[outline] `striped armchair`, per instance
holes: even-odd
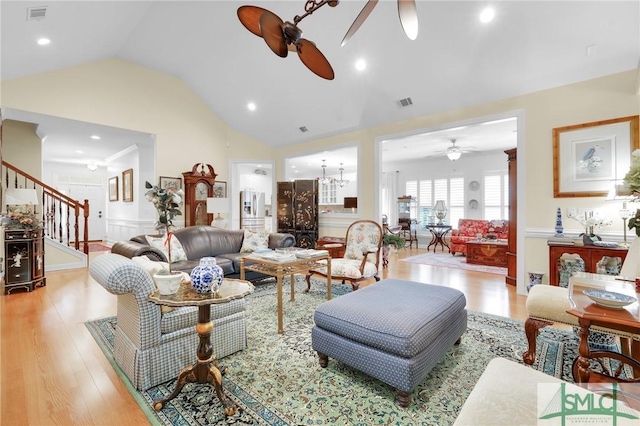
[[[90,264],[90,276],[110,293],[117,295],[117,320],[115,329],[114,358],[136,389],[144,390],[177,377],[180,371],[195,360],[199,339],[195,329],[197,318],[197,307],[179,307],[162,314],[160,306],[147,300],[148,295],[155,290],[155,285],[150,275],[130,259],[117,254],[108,253],[96,257]],[[247,344],[245,314],[245,299],[238,299],[225,304],[211,305],[211,316],[214,326],[211,336],[212,347],[218,359],[244,349]]]

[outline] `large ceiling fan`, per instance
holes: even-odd
[[[302,31],[297,25],[305,18],[327,3],[332,7],[338,6],[339,0],[307,0],[305,4],[305,12],[302,16],[296,15],[292,22],[284,21],[274,13],[261,7],[246,5],[238,8],[237,13],[240,22],[252,33],[263,38],[271,50],[280,57],[287,57],[290,45],[295,49],[304,65],[317,75],[328,80],[334,79],[335,75],[333,69],[328,61],[312,41],[302,38]],[[398,10],[401,23],[406,34],[412,41],[416,39],[418,31],[418,24],[415,0],[398,0]],[[369,0],[350,27],[342,41],[342,47],[355,34],[377,4],[379,0]]]

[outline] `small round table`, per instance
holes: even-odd
[[[445,247],[451,252],[450,248],[445,239],[446,235],[451,231],[452,227],[449,225],[428,225],[426,226],[432,234],[432,239],[427,248],[428,252],[431,246],[435,247],[434,248],[434,253],[435,253],[437,246],[440,245],[443,252]]]
[[[223,405],[226,416],[232,416],[237,408],[234,402],[225,395],[222,386],[222,373],[218,367],[218,361],[213,352],[210,336],[213,329],[213,323],[210,316],[210,305],[227,303],[235,299],[241,298],[253,292],[254,288],[252,282],[234,279],[224,279],[219,291],[215,293],[202,294],[195,291],[189,283],[181,283],[179,289],[175,294],[167,295],[160,295],[158,289],[150,294],[148,299],[156,304],[176,307],[187,306],[198,306],[198,322],[195,327],[200,339],[197,351],[197,359],[196,363],[183,369],[178,376],[176,386],[171,395],[154,403],[154,409],[157,411],[163,408],[166,403],[178,395],[187,382],[196,382],[201,384],[210,383],[214,386],[218,398]]]

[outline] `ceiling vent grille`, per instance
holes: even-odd
[[[299,130],[304,133],[304,132],[308,132],[308,130],[306,126],[303,126],[299,127]]]
[[[27,21],[39,21],[44,19],[46,15],[47,10],[47,6],[42,6],[40,7],[33,7],[27,8]]]
[[[398,101],[397,102],[398,106],[402,108],[407,107],[412,105],[413,103],[410,97],[402,99]]]

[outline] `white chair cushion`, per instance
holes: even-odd
[[[373,276],[378,272],[375,264],[371,262],[365,262],[364,274],[361,274],[359,270],[362,260],[335,258],[337,259],[332,259],[331,266],[332,266],[331,271],[332,276],[346,277],[349,278],[358,279],[363,277],[368,278]],[[314,270],[325,275],[327,272],[327,267],[320,267],[318,268],[314,268]]]

